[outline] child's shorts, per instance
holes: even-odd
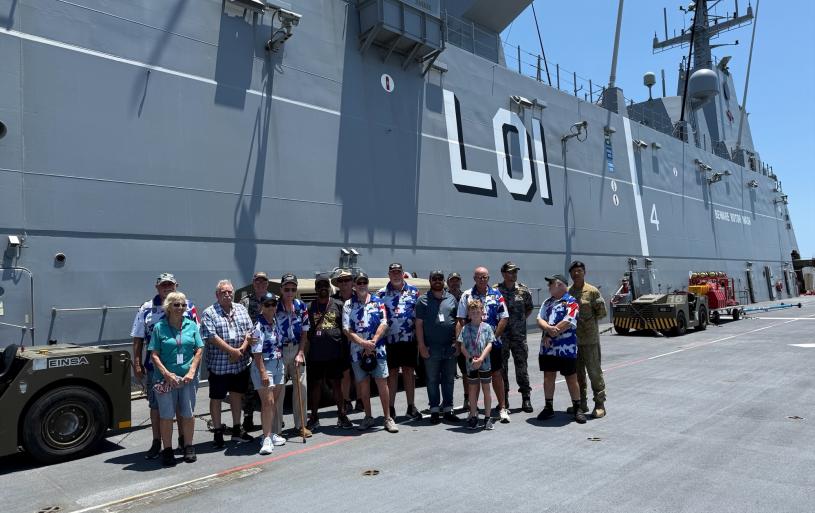
[[[491,371],[479,369],[480,370],[469,370],[467,376],[471,383],[479,382],[482,384],[489,384],[491,381]]]

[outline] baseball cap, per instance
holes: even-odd
[[[338,269],[331,278],[331,283],[336,286],[338,285],[338,281],[343,278],[353,278],[352,272],[348,269]]]
[[[444,273],[442,271],[438,270],[434,270],[430,272],[429,276],[429,280],[431,280],[435,277],[440,277],[443,281],[444,277]]]
[[[165,282],[170,282],[177,285],[178,283],[176,279],[173,274],[169,273],[162,273],[157,277],[156,281],[156,285],[158,285]]]
[[[455,278],[460,280],[461,279],[461,275],[457,272],[451,272],[447,277],[447,279],[448,281]]]
[[[256,279],[261,278],[267,281],[268,281],[268,277],[267,273],[260,271],[253,274],[253,281]]]
[[[388,267],[388,271],[401,270],[399,271],[403,270],[403,267],[401,263],[391,263]]]
[[[502,272],[510,272],[516,270],[520,270],[520,266],[519,268],[515,263],[511,261],[506,261],[502,266],[500,270]]]
[[[292,283],[296,285],[298,285],[298,280],[297,278],[294,274],[290,273],[285,273],[281,278],[280,282],[281,286],[282,286],[288,283]]]
[[[315,277],[315,286],[319,283],[323,282],[324,283],[330,283],[330,278],[329,274],[325,273],[318,273]]]
[[[271,292],[267,292],[267,293],[263,295],[260,299],[260,303],[262,304],[271,303],[276,303],[279,301],[279,297]]]
[[[564,283],[564,284],[568,284],[568,280],[564,275],[560,274],[555,274],[550,276],[546,276],[544,279],[548,282],[550,283],[556,280],[558,280]]]
[[[369,281],[369,279],[368,275],[364,272],[360,271],[354,278],[354,283],[355,283],[361,279],[364,279]]]
[[[586,266],[585,265],[582,261],[576,260],[571,263],[569,269],[568,269],[570,273],[572,269],[573,269],[577,267],[583,268],[585,271]]]

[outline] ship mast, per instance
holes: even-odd
[[[686,12],[695,11],[693,29],[689,31],[683,30],[680,35],[668,38],[666,21],[665,39],[661,41],[655,36],[653,43],[653,51],[656,53],[693,42],[693,71],[700,69],[713,69],[710,40],[722,33],[740,27],[749,23],[753,20],[753,9],[749,3],[746,13],[740,16],[738,12],[738,3],[736,3],[736,9],[732,16],[714,16],[709,11],[722,0],[714,0],[710,6],[708,0],[700,0],[686,7],[679,8]]]

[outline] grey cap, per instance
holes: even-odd
[[[445,276],[443,272],[439,270],[434,270],[430,272],[429,276],[429,280],[431,280],[435,277],[439,277],[443,280]]]
[[[156,281],[156,285],[158,285],[165,282],[170,282],[177,285],[179,283],[178,282],[172,273],[162,273],[157,277]]]
[[[556,280],[558,280],[568,285],[568,280],[564,275],[560,274],[555,274],[550,276],[546,276],[544,279],[548,282],[550,283]]]
[[[447,277],[447,281],[448,281],[455,278],[460,279],[461,279],[461,277],[460,273],[456,272],[451,272]]]

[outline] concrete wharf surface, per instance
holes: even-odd
[[[815,428],[815,298],[802,297],[803,308],[753,313],[747,318],[676,338],[644,335],[602,335],[603,364],[608,390],[608,417],[578,425],[563,411],[570,403],[564,382],[558,381],[555,397],[556,417],[542,423],[534,418],[543,406],[542,375],[537,369],[538,332],[529,335],[534,414],[520,412],[520,397],[513,387],[511,424],[497,424],[494,432],[465,430],[463,424],[431,426],[428,419],[406,423],[404,392],[397,395],[398,434],[388,434],[379,426],[365,434],[334,428],[335,416],[331,408],[321,409],[322,427],[304,444],[296,437],[269,456],[257,456],[258,442],[228,443],[225,449],[215,450],[206,428],[207,388],[199,389],[195,441],[199,462],[163,469],[159,460],[147,461],[142,457],[151,442],[146,401],[140,399],[132,404],[134,430],[107,438],[100,454],[53,466],[38,466],[22,454],[0,459],[0,487],[4,513],[51,511],[190,511],[424,511],[691,512],[815,512]],[[424,388],[416,390],[419,409],[428,405]],[[461,383],[456,381],[456,406],[462,403]],[[373,400],[374,415],[382,415],[377,398]],[[356,424],[363,414],[350,416]]]

